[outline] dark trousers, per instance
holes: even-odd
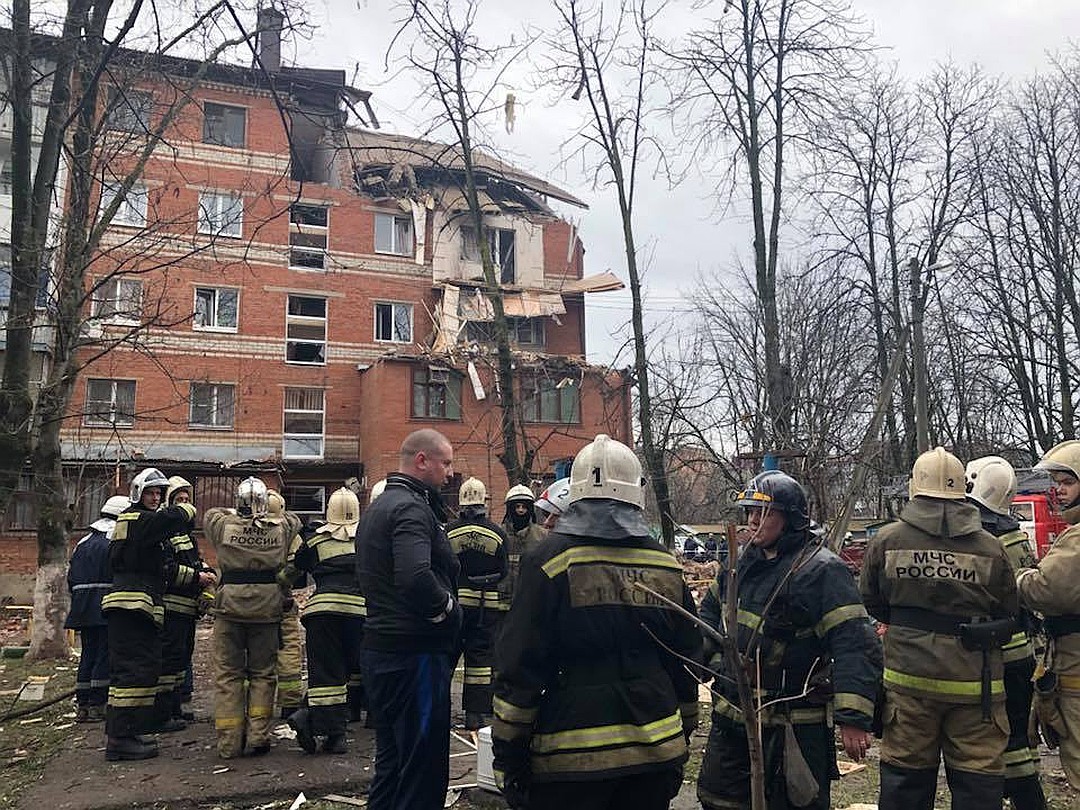
[[[302,621],[306,631],[306,654],[308,666],[308,688],[307,697],[312,733],[324,736],[344,736],[346,725],[356,712],[361,711],[362,694],[359,674],[360,662],[359,658],[363,627],[363,617],[323,613],[306,616]]]
[[[698,779],[698,797],[705,808],[750,808],[751,782],[748,744],[744,726],[714,713],[707,745]],[[835,770],[835,746],[833,730],[823,723],[818,724],[794,725],[794,731],[798,745],[820,789],[815,800],[803,807],[809,810],[829,810],[831,781]],[[767,803],[769,810],[788,810],[795,807],[788,799],[783,767],[784,729],[779,727],[766,727],[762,729]]]
[[[368,709],[376,728],[376,749],[375,770],[368,796],[368,810],[439,810],[443,805],[449,780],[450,687],[453,670],[451,655],[428,653],[395,653],[371,650],[362,650],[363,675],[368,697]]]
[[[108,624],[108,638],[110,681],[106,714],[106,732],[109,737],[117,738],[152,732],[159,727],[161,719],[155,707],[161,663],[161,637],[159,628],[152,618],[141,610],[111,609],[105,611]]]
[[[499,622],[503,614],[489,608],[464,607],[460,651],[464,656],[465,665],[463,695],[463,708],[465,712],[476,713],[488,715],[492,714],[494,648]]]
[[[600,781],[556,782],[534,783],[530,788],[528,806],[529,810],[617,810],[666,810],[681,786],[683,771],[682,766],[673,766],[669,769]]]
[[[109,685],[109,654],[107,626],[79,628],[81,648],[76,684],[76,703],[82,707],[106,705]]]
[[[1038,769],[1039,756],[1037,747],[1032,746],[1028,736],[1028,725],[1034,689],[1031,679],[1035,669],[1035,662],[1032,656],[1016,661],[1008,662],[1004,669],[1004,682],[1006,694],[1006,709],[1010,727],[1010,732],[1005,753],[1005,797],[1010,799],[1014,810],[1046,810],[1046,800],[1039,780]]]
[[[164,719],[180,718],[185,678],[192,659],[195,638],[196,616],[166,609],[164,625],[162,631],[162,672],[159,681],[162,687],[158,697],[158,710]]]

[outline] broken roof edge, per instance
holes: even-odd
[[[449,144],[410,136],[381,131],[376,132],[362,127],[350,126],[345,129],[350,149],[355,152],[382,150],[386,152],[382,160],[371,160],[375,164],[400,162],[389,159],[393,156],[401,155],[410,157],[409,165],[439,167],[449,171],[463,171],[462,162],[458,154]],[[587,210],[589,206],[569,192],[543,179],[517,168],[478,148],[473,148],[475,170],[487,176],[514,184],[533,192]]]

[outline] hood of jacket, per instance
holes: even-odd
[[[604,539],[619,539],[629,537],[647,537],[651,536],[642,510],[627,503],[610,499],[589,498],[579,500],[571,504],[562,514],[556,528],[557,533],[573,536],[588,537]]]
[[[965,501],[930,498],[923,496],[916,496],[903,509],[900,516],[902,521],[928,534],[936,536],[953,537],[963,536],[977,532],[983,527],[979,509]]]

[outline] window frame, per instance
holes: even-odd
[[[329,301],[328,297],[307,294],[291,293],[286,296],[285,321],[285,362],[289,364],[308,365],[327,365]],[[321,301],[323,305],[323,316],[318,316],[295,314],[291,312],[293,299],[302,300]],[[321,345],[321,359],[315,361],[290,358],[290,345],[299,345],[310,346]],[[290,326],[307,327],[316,326],[322,324],[323,340],[319,341],[304,337],[295,338],[290,336]]]
[[[282,486],[281,494],[289,506],[289,511],[299,515],[321,516],[325,514],[327,500],[326,485],[291,484]],[[320,508],[316,511],[300,508],[303,504],[302,499],[296,495],[299,490],[306,490],[311,494],[318,492],[320,496],[315,499],[321,502]]]
[[[408,302],[376,301],[373,305],[373,313],[374,325],[373,329],[375,343],[388,343],[400,345],[405,345],[413,342],[414,336],[413,304]],[[400,340],[394,337],[396,322],[395,313],[399,307],[407,308],[409,332],[408,339]],[[390,319],[389,323],[390,337],[380,337],[380,317],[379,313],[381,307],[390,307]]]
[[[245,148],[247,135],[247,107],[207,100],[202,102],[203,122],[202,143],[231,148]],[[238,143],[228,137],[227,111],[239,112],[242,116],[242,130]],[[224,134],[219,136],[214,133],[211,122],[210,107],[222,111],[220,118]]]
[[[329,245],[329,234],[330,204],[294,203],[289,208],[289,268],[296,270],[318,272],[325,272]],[[296,221],[294,215],[299,213],[298,209],[320,209],[325,213],[323,225]],[[294,257],[303,254],[319,258],[319,265],[305,264],[294,261]],[[306,237],[309,242],[313,236],[316,240],[321,237],[322,246],[311,244],[302,244]]]
[[[416,235],[412,215],[380,211],[375,213],[374,240],[374,253],[381,255],[389,255],[403,257],[414,257],[416,249]],[[381,249],[379,245],[380,221],[385,221],[385,217],[391,219],[391,227],[390,231],[392,244],[389,249]],[[405,249],[400,245],[395,244],[398,240],[398,231],[396,226],[398,219],[408,223],[410,243]]]
[[[244,196],[240,193],[215,190],[204,190],[199,193],[198,205],[197,230],[199,234],[238,239],[243,238],[244,210]],[[232,205],[239,204],[239,214],[233,219],[226,219],[226,209],[223,201],[230,201]],[[212,209],[208,204],[210,200],[214,201]]]
[[[289,459],[322,459],[325,455],[326,429],[326,390],[322,388],[316,388],[300,386],[288,386],[283,389],[282,458]],[[298,415],[309,415],[318,414],[321,424],[321,432],[317,434],[311,433],[301,433],[287,430],[289,414]],[[288,408],[290,392],[315,392],[319,393],[321,401],[321,409],[317,410],[297,407]],[[310,442],[314,436],[318,436],[319,450],[317,455],[289,453],[287,449],[289,440],[300,442]]]
[[[224,333],[238,333],[241,288],[203,285],[195,285],[193,293],[193,306],[192,329],[196,331],[202,331]],[[208,325],[198,323],[198,304],[200,291],[211,291],[213,294],[212,323]],[[221,292],[232,292],[235,296],[235,303],[234,312],[235,322],[231,325],[220,325],[221,299]]]
[[[575,383],[559,388],[558,383],[547,377],[533,377],[524,379],[522,394],[522,412],[524,422],[530,424],[551,424],[568,425],[581,424],[581,409],[580,386]],[[552,417],[550,411],[545,414],[545,408],[549,407],[553,395],[558,416]],[[565,413],[567,406],[565,400],[569,402],[569,415]],[[573,395],[572,401],[567,399]]]
[[[189,429],[221,431],[231,431],[235,429],[236,395],[236,385],[232,383],[219,383],[213,382],[191,381],[189,385]],[[228,423],[208,422],[197,422],[195,416],[197,388],[212,389],[212,401],[208,404],[214,417],[223,411],[219,401],[221,390],[226,388],[230,391],[228,407]]]
[[[149,197],[147,188],[143,182],[137,181],[132,186],[122,200],[108,226],[118,226],[136,228],[145,228],[148,222],[149,202]],[[102,186],[101,197],[99,205],[99,217],[120,193],[120,183],[103,182]],[[127,216],[134,213],[135,217]]]
[[[114,86],[110,88],[104,113],[103,127],[107,130],[132,134],[150,134],[151,124],[155,101],[153,90],[138,88],[123,88]],[[134,98],[140,99],[138,105],[131,103]],[[130,114],[130,118],[123,118]]]
[[[433,369],[427,366],[414,366],[410,371],[410,418],[418,420],[462,421],[462,406],[463,376],[454,369]],[[436,400],[440,405],[437,413],[433,413],[432,391],[437,388],[444,389],[440,400]],[[446,380],[432,380],[432,370],[445,373]],[[417,409],[418,394],[423,391],[423,408]],[[450,407],[456,404],[456,408]]]
[[[90,377],[86,382],[82,420],[83,426],[90,427],[121,428],[133,428],[135,423],[136,413],[137,381],[132,379],[106,378],[96,378]],[[104,399],[100,397],[91,399],[91,386],[95,383],[110,383],[109,418],[99,418],[100,409],[91,410],[91,402],[104,403]],[[117,416],[120,412],[118,408],[118,389],[119,385],[130,386],[131,394],[130,398],[131,406],[130,417],[124,421],[118,421]]]
[[[143,283],[141,279],[116,275],[102,281],[94,291],[91,298],[91,318],[112,324],[135,325],[142,323],[143,290]],[[124,284],[132,285],[137,291],[137,299],[133,308],[138,313],[136,317],[130,317],[125,314],[127,310],[121,310],[121,286]],[[103,314],[102,309],[107,303],[111,307],[111,311],[107,311]]]

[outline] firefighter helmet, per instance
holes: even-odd
[[[470,477],[464,481],[459,490],[459,506],[484,506],[487,498],[487,492],[484,483],[480,480],[474,477]]]
[[[100,509],[99,514],[103,517],[116,518],[131,507],[131,502],[127,497],[120,495],[114,495],[107,499]]]
[[[909,498],[919,496],[942,499],[961,500],[966,499],[965,472],[963,465],[958,458],[941,447],[936,447],[921,454],[914,463],[909,484]]]
[[[379,497],[385,490],[387,483],[386,479],[383,479],[372,485],[369,495],[369,504]]]
[[[261,517],[267,514],[268,500],[268,490],[265,484],[261,479],[254,477],[248,477],[241,482],[237,489],[236,512],[243,517]]]
[[[170,476],[168,479],[168,488],[165,495],[165,503],[171,506],[173,497],[175,494],[184,489],[189,490],[189,495],[192,502],[193,500],[193,486],[189,481],[180,476]]]
[[[285,510],[286,505],[283,497],[276,489],[267,489],[267,515],[271,517],[281,517]]]
[[[536,502],[535,506],[544,511],[559,516],[564,512],[569,503],[570,489],[570,478],[559,478],[545,489]]]
[[[510,488],[507,492],[504,498],[504,504],[510,504],[511,502],[526,501],[530,504],[535,503],[535,497],[531,489],[527,486],[523,484],[519,484]]]
[[[569,480],[569,491],[568,504],[584,499],[610,499],[630,504],[640,509],[644,509],[644,492],[641,462],[629,447],[605,434],[600,434],[577,454],[572,464]]]
[[[1045,453],[1040,461],[1035,465],[1034,469],[1051,473],[1056,472],[1068,473],[1080,481],[1080,440],[1067,440],[1056,445]]]
[[[338,525],[355,526],[359,521],[360,515],[359,502],[354,492],[342,486],[330,496],[327,507],[326,516],[327,523]]]
[[[968,498],[979,503],[996,514],[1008,514],[1017,489],[1016,475],[1011,465],[1003,458],[996,456],[988,456],[968,462],[966,469],[966,488]]]
[[[139,503],[146,489],[156,488],[161,490],[164,496],[169,487],[169,479],[159,470],[155,468],[147,468],[138,473],[132,480],[129,493],[129,498],[132,503]]]
[[[754,477],[737,497],[736,504],[746,508],[774,509],[786,514],[788,526],[795,530],[807,529],[810,525],[809,505],[805,490],[794,478],[778,470],[768,470],[760,473]]]

